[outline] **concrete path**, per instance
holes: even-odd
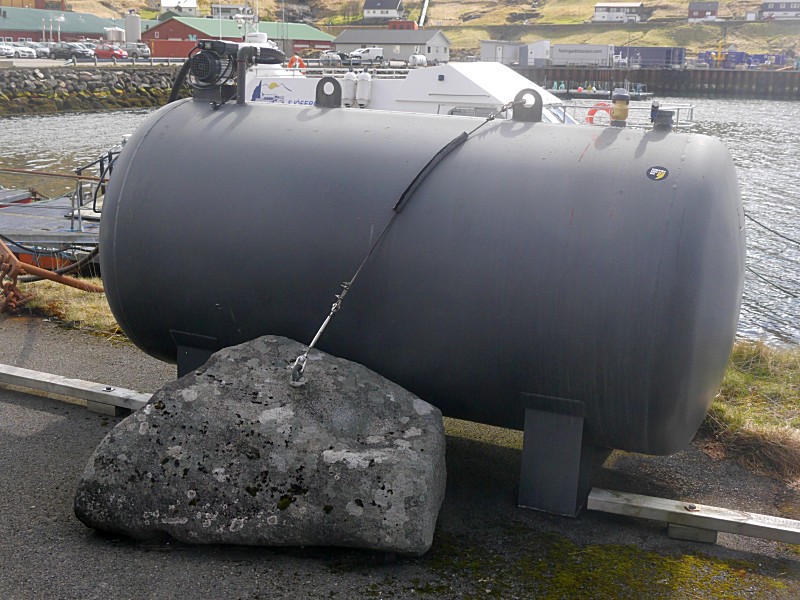
[[[299,548],[193,547],[166,541],[143,544],[97,534],[83,526],[71,513],[76,482],[94,447],[120,419],[90,413],[80,406],[0,387],[0,596],[3,600],[76,599],[163,599],[384,598],[544,597],[585,598],[800,598],[800,548],[722,533],[716,545],[670,540],[659,524],[590,512],[570,520],[516,508],[520,433],[454,421],[448,421],[448,489],[431,552],[415,560],[333,548]],[[672,457],[646,457],[614,452],[595,482],[601,487],[800,519],[800,493],[779,482],[753,474],[730,461],[710,459],[697,445]],[[64,328],[44,320],[0,316],[0,363],[151,392],[174,375],[174,368],[149,358],[132,346]]]

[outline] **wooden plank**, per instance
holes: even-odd
[[[122,408],[115,405],[95,402],[93,401],[87,400],[86,405],[87,410],[104,415],[115,416],[125,416],[130,413],[130,409]]]
[[[708,543],[716,543],[718,532],[714,530],[695,528],[697,527],[688,527],[671,523],[668,525],[667,534],[669,538]]]
[[[587,509],[659,521],[693,528],[719,531],[795,544],[800,544],[800,521],[748,512],[731,510],[717,507],[595,488],[589,494]]]
[[[0,364],[0,384],[12,385],[24,388],[81,399],[90,402],[135,410],[145,405],[152,395],[98,383],[75,379],[7,365]]]

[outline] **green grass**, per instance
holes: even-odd
[[[727,453],[752,466],[776,473],[783,478],[792,481],[800,480],[800,348],[772,348],[762,343],[740,342],[735,346],[719,393],[714,401],[703,425],[703,430],[720,442]]]

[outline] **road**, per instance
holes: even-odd
[[[76,66],[83,67],[117,67],[148,66],[155,65],[166,66],[171,65],[176,66],[180,65],[184,62],[185,58],[154,58],[152,59],[140,59],[134,62],[132,59],[120,60],[116,64],[109,59],[98,59],[96,64],[93,59],[79,59]],[[73,63],[69,60],[53,59],[29,59],[22,58],[18,59],[0,59],[0,69],[7,68],[49,68],[72,67]]]
[[[453,598],[476,597],[515,598],[692,598],[697,597],[800,598],[800,547],[721,533],[717,545],[670,540],[661,524],[590,512],[572,520],[518,508],[515,503],[520,457],[520,433],[448,420],[447,456],[448,486],[432,550],[420,558],[391,557],[367,552],[327,548],[194,547],[166,541],[139,544],[87,530],[71,513],[76,482],[95,446],[120,419],[91,413],[81,406],[0,387],[0,566],[0,598],[11,600],[225,598],[255,600],[263,598]],[[670,457],[650,457],[614,452],[594,481],[601,487],[800,519],[800,493],[775,480],[759,476],[728,460],[715,460],[702,450],[706,441]],[[0,315],[0,363],[151,392],[174,376],[174,368],[149,358],[131,345],[64,328],[47,320]]]

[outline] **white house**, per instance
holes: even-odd
[[[800,19],[800,2],[762,2],[760,10],[761,19],[769,20],[794,19]]]
[[[386,28],[358,28],[345,30],[333,41],[337,51],[348,53],[358,48],[372,46],[383,47],[383,57],[389,60],[400,60],[407,61],[411,55],[425,55],[428,64],[444,63],[449,62],[449,54],[450,40],[439,30],[394,30]]]
[[[404,9],[402,0],[365,0],[363,11],[363,19],[399,19],[403,17]]]
[[[644,20],[644,2],[614,2],[612,3],[598,3],[594,5],[594,15],[592,20],[595,22],[639,22]]]
[[[211,4],[211,17],[218,19],[234,19],[236,15],[252,13],[252,10],[248,8],[246,4],[215,4]]]
[[[169,12],[179,16],[194,17],[199,16],[198,11],[197,0],[160,0],[160,15]]]

